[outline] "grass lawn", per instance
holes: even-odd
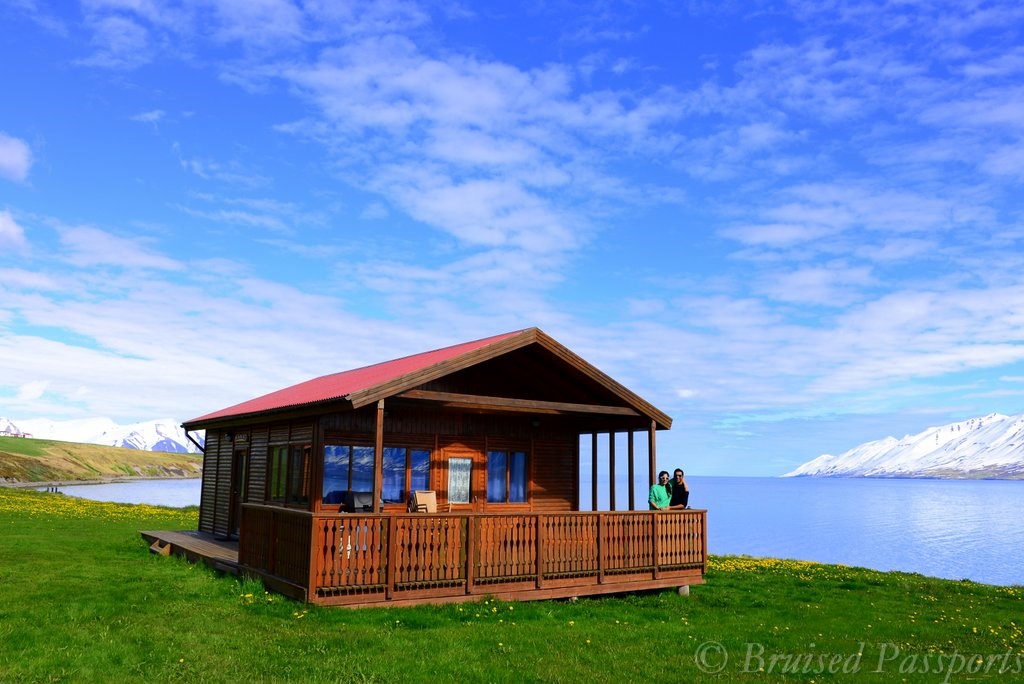
[[[927,682],[1024,681],[1024,590],[803,562],[731,557],[714,557],[704,586],[695,586],[687,598],[670,591],[569,601],[510,603],[485,600],[479,603],[402,609],[314,608],[264,592],[261,584],[221,575],[183,560],[149,554],[139,529],[196,529],[197,510],[89,502],[65,496],[0,488],[0,682],[66,681],[363,682],[421,681],[600,682],[804,681]]]

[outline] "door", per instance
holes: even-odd
[[[241,504],[247,501],[249,466],[249,453],[248,444],[243,447],[236,448],[233,452],[231,472],[231,498],[229,508],[229,535],[238,538],[240,529],[241,511]]]

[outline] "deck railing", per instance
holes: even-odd
[[[486,594],[540,598],[548,596],[599,593],[700,582],[706,568],[706,512],[702,510],[659,512],[486,513],[404,514],[397,515],[310,513],[277,508],[245,505],[238,560],[245,566],[304,589],[308,601],[339,604],[456,599]]]

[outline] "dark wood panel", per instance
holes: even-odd
[[[249,501],[265,501],[267,491],[267,463],[270,431],[268,426],[260,426],[252,431],[250,450],[250,459],[248,493]]]
[[[532,466],[533,478],[531,495],[534,510],[543,511],[572,511],[576,495],[577,486],[574,463],[575,453],[574,442],[557,442],[535,441],[533,447],[533,462]]]

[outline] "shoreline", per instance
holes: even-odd
[[[125,476],[121,477],[115,476],[93,479],[71,480],[39,481],[8,481],[0,478],[0,486],[14,489],[60,487],[83,485],[114,484],[126,482],[139,481],[178,480],[198,480],[203,477],[199,475],[194,477],[174,476],[169,477],[159,476]]]

